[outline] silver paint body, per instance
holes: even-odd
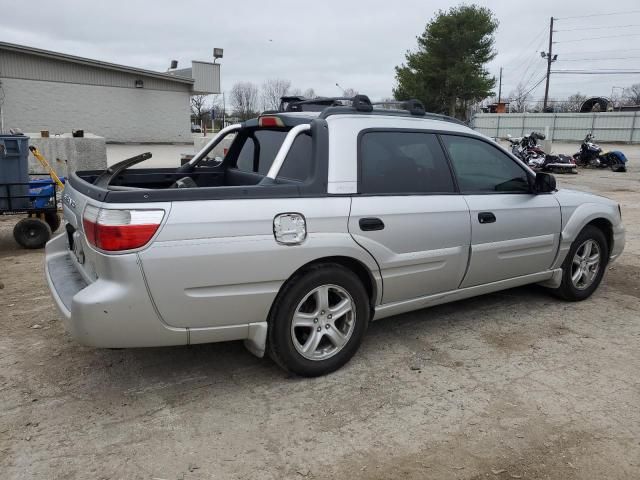
[[[357,136],[366,128],[406,128],[465,133],[485,139],[475,131],[455,123],[411,117],[350,114],[329,116],[328,195],[312,198],[237,199],[144,203],[143,208],[162,208],[166,213],[161,226],[150,244],[138,251],[106,255],[88,245],[82,229],[82,211],[88,202],[99,207],[140,208],[140,204],[103,205],[66,185],[64,218],[76,228],[76,252],[69,252],[66,234],[57,235],[46,247],[46,277],[67,329],[83,344],[104,347],[135,347],[191,344],[243,339],[254,355],[264,354],[269,310],[283,285],[298,270],[311,262],[338,257],[355,260],[369,272],[376,291],[372,302],[374,320],[425,307],[534,282],[558,287],[562,272],[560,267],[574,239],[589,221],[605,218],[613,227],[612,261],[619,256],[624,247],[624,230],[616,202],[590,194],[562,190],[549,194],[357,196]],[[300,212],[306,217],[307,237],[301,245],[281,245],[274,240],[273,217],[284,212]],[[384,230],[362,232],[357,221],[364,217],[380,217],[386,225]],[[477,212],[492,211],[498,220],[491,224],[479,224]]]

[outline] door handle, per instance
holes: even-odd
[[[496,218],[494,214],[491,212],[482,212],[478,213],[478,219],[480,224],[483,224],[492,223],[496,222]]]
[[[359,221],[360,230],[365,231],[372,231],[383,230],[385,226],[382,220],[378,218],[361,218]]]

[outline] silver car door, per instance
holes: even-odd
[[[354,239],[374,257],[379,265],[383,281],[383,303],[389,303],[456,289],[463,277],[467,265],[470,236],[469,210],[464,199],[456,193],[451,171],[435,134],[416,131],[386,130],[367,130],[360,134],[358,153],[359,173],[358,194],[353,197],[349,222],[349,230]]]
[[[537,194],[531,193],[527,171],[517,162],[490,142],[479,138],[455,135],[441,135],[442,140],[455,171],[458,184],[470,209],[471,225],[471,256],[468,271],[460,287],[467,287],[545,271],[551,267],[558,249],[561,226],[561,214],[559,204],[553,194]]]

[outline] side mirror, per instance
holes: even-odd
[[[554,176],[548,173],[538,172],[536,175],[534,183],[534,193],[547,193],[552,192],[556,190],[556,180]]]

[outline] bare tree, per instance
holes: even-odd
[[[191,97],[190,104],[191,102],[191,110],[194,121],[198,124],[202,121],[204,113],[211,109],[208,105],[208,95],[196,95]]]
[[[303,96],[306,98],[312,99],[317,97],[316,93],[315,95],[315,91],[313,88],[309,88],[304,91]]]
[[[579,112],[582,105],[587,98],[587,97],[579,92],[571,95],[565,101],[557,102],[555,105],[555,111],[559,112],[572,113]]]
[[[278,110],[280,103],[280,98],[287,95],[291,87],[291,83],[289,80],[281,79],[269,79],[264,82],[262,86],[262,105],[264,110]]]
[[[640,105],[640,83],[636,83],[627,88],[624,89],[623,95],[624,105]]]
[[[389,97],[382,99],[382,102],[390,102],[388,103],[384,103],[380,106],[384,109],[390,109],[388,110],[402,108],[402,106],[395,103],[393,103],[398,101],[393,98]]]
[[[222,102],[217,102],[212,105],[210,112],[210,116],[213,111],[213,117],[211,120],[213,130],[217,126],[219,130],[224,127],[223,122],[225,114]]]
[[[251,82],[237,82],[232,88],[230,94],[230,100],[234,115],[243,121],[257,116],[259,94],[257,86]]]
[[[343,96],[346,97],[353,97],[359,93],[358,91],[352,88],[347,88],[343,90]]]
[[[510,106],[512,112],[521,113],[526,111],[530,99],[530,95],[525,86],[521,83],[519,83],[514,91],[510,92],[509,96],[510,102]]]

